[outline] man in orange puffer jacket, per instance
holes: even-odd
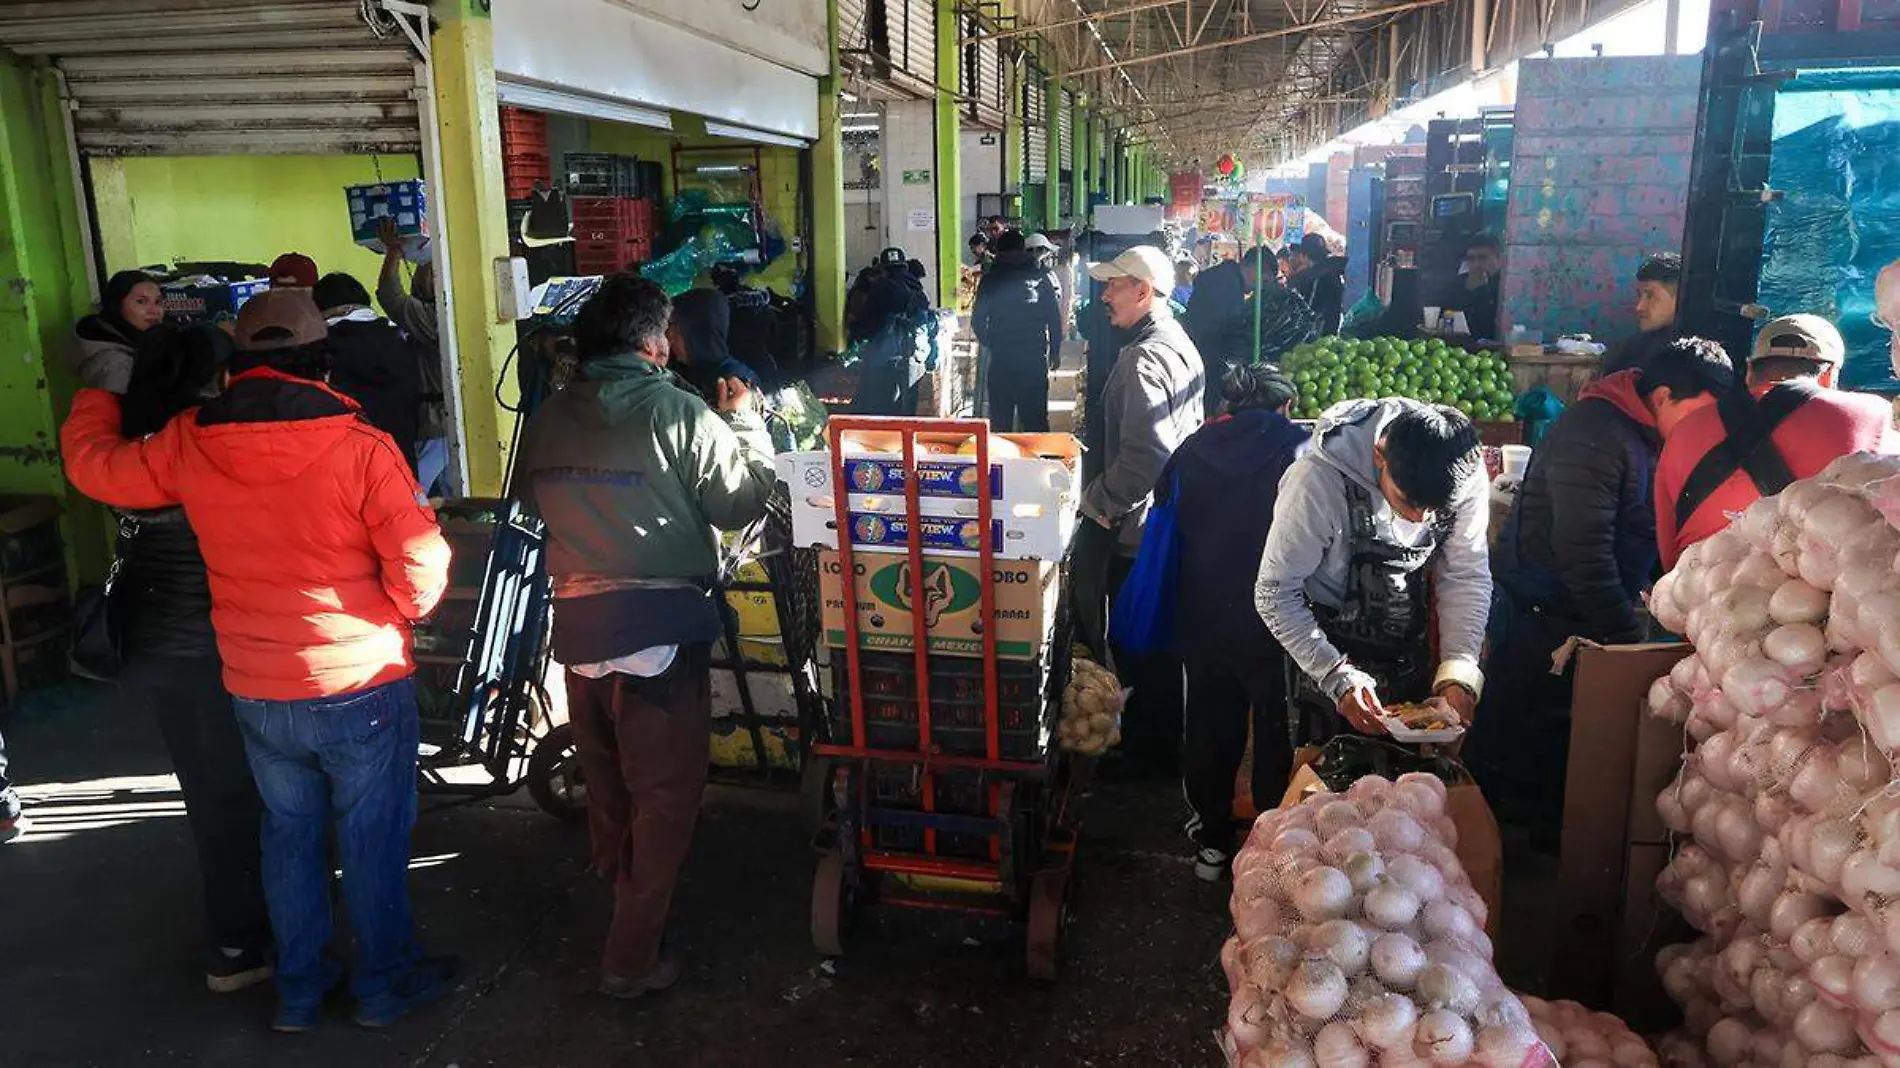
[[[118,508],[182,507],[199,540],[208,573],[218,645],[252,769],[265,804],[262,874],[277,947],[278,1031],[297,1032],[317,1025],[324,996],[342,974],[326,953],[332,930],[325,828],[336,825],[356,955],[351,983],[359,1025],[378,1027],[454,988],[455,962],[422,957],[416,945],[406,885],[419,733],[409,626],[432,611],[446,587],[449,550],[395,442],[362,418],[357,403],[327,387],[327,326],[306,289],[261,293],[241,309],[228,389],[142,441],[121,438],[119,398],[103,390],[81,390],[60,438],[68,477],[86,495]]]

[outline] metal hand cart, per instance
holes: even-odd
[[[896,906],[978,913],[1027,923],[1027,972],[1040,980],[1055,979],[1077,838],[1074,806],[1080,767],[1053,743],[1051,700],[1059,705],[1067,662],[1066,622],[1058,615],[1056,636],[1039,664],[1000,666],[997,653],[995,507],[988,478],[976,478],[981,659],[930,655],[929,582],[921,531],[918,433],[974,434],[976,472],[991,472],[988,421],[836,417],[828,426],[836,514],[843,648],[830,651],[834,695],[827,715],[828,741],[813,746],[827,810],[818,836],[811,919],[814,944],[827,956],[843,955],[848,927],[859,906],[873,900]],[[894,433],[901,436],[908,575],[897,595],[913,606],[910,652],[883,655],[863,648],[856,581],[859,560],[889,556],[855,549],[841,434],[857,431]]]
[[[542,524],[513,500],[471,499],[444,503],[442,526],[454,552],[449,589],[436,616],[416,630],[424,747],[419,764],[419,788],[424,794],[472,801],[510,794],[525,784],[536,803],[553,816],[571,822],[585,817],[586,801],[569,726],[552,724],[553,703],[543,683],[548,670],[549,596]]]

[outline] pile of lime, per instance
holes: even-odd
[[[1407,341],[1395,338],[1351,339],[1330,335],[1288,350],[1280,365],[1301,391],[1294,415],[1312,419],[1331,406],[1347,399],[1399,396],[1456,407],[1476,421],[1512,420],[1514,399],[1510,371],[1501,355],[1470,352],[1437,338]]]

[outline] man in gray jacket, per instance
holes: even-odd
[[[1457,410],[1401,398],[1345,402],[1325,413],[1315,430],[1314,445],[1284,475],[1255,587],[1258,612],[1297,667],[1296,702],[1306,741],[1317,742],[1336,732],[1335,712],[1362,734],[1385,733],[1377,720],[1385,701],[1441,700],[1468,725],[1483,684],[1479,664],[1492,587],[1487,548],[1488,490],[1474,426]],[[1428,609],[1436,612],[1438,653],[1430,650]]]
[[[1080,509],[1087,520],[1078,534],[1072,562],[1078,626],[1085,643],[1099,655],[1107,643],[1107,606],[1127,575],[1139,547],[1156,482],[1175,449],[1204,421],[1204,368],[1197,349],[1165,302],[1174,277],[1173,264],[1159,248],[1140,245],[1090,269],[1090,276],[1104,284],[1102,296],[1110,322],[1127,340],[1104,384],[1102,396],[1104,467],[1084,489]],[[1182,727],[1183,681],[1180,659],[1172,655],[1116,656],[1119,674],[1134,690],[1123,724],[1124,751],[1133,762],[1161,770],[1170,768],[1178,756]]]

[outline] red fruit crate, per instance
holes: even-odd
[[[613,274],[624,270],[631,265],[645,262],[651,258],[651,243],[643,240],[620,240],[596,241],[580,240],[578,235],[574,244],[575,274],[582,276]]]
[[[502,147],[505,155],[526,154],[538,155],[545,158],[549,156],[548,123],[547,114],[504,105],[500,110]]]
[[[503,156],[503,167],[506,198],[512,200],[525,199],[532,196],[536,183],[552,185],[552,174],[549,157],[544,153],[510,153]]]

